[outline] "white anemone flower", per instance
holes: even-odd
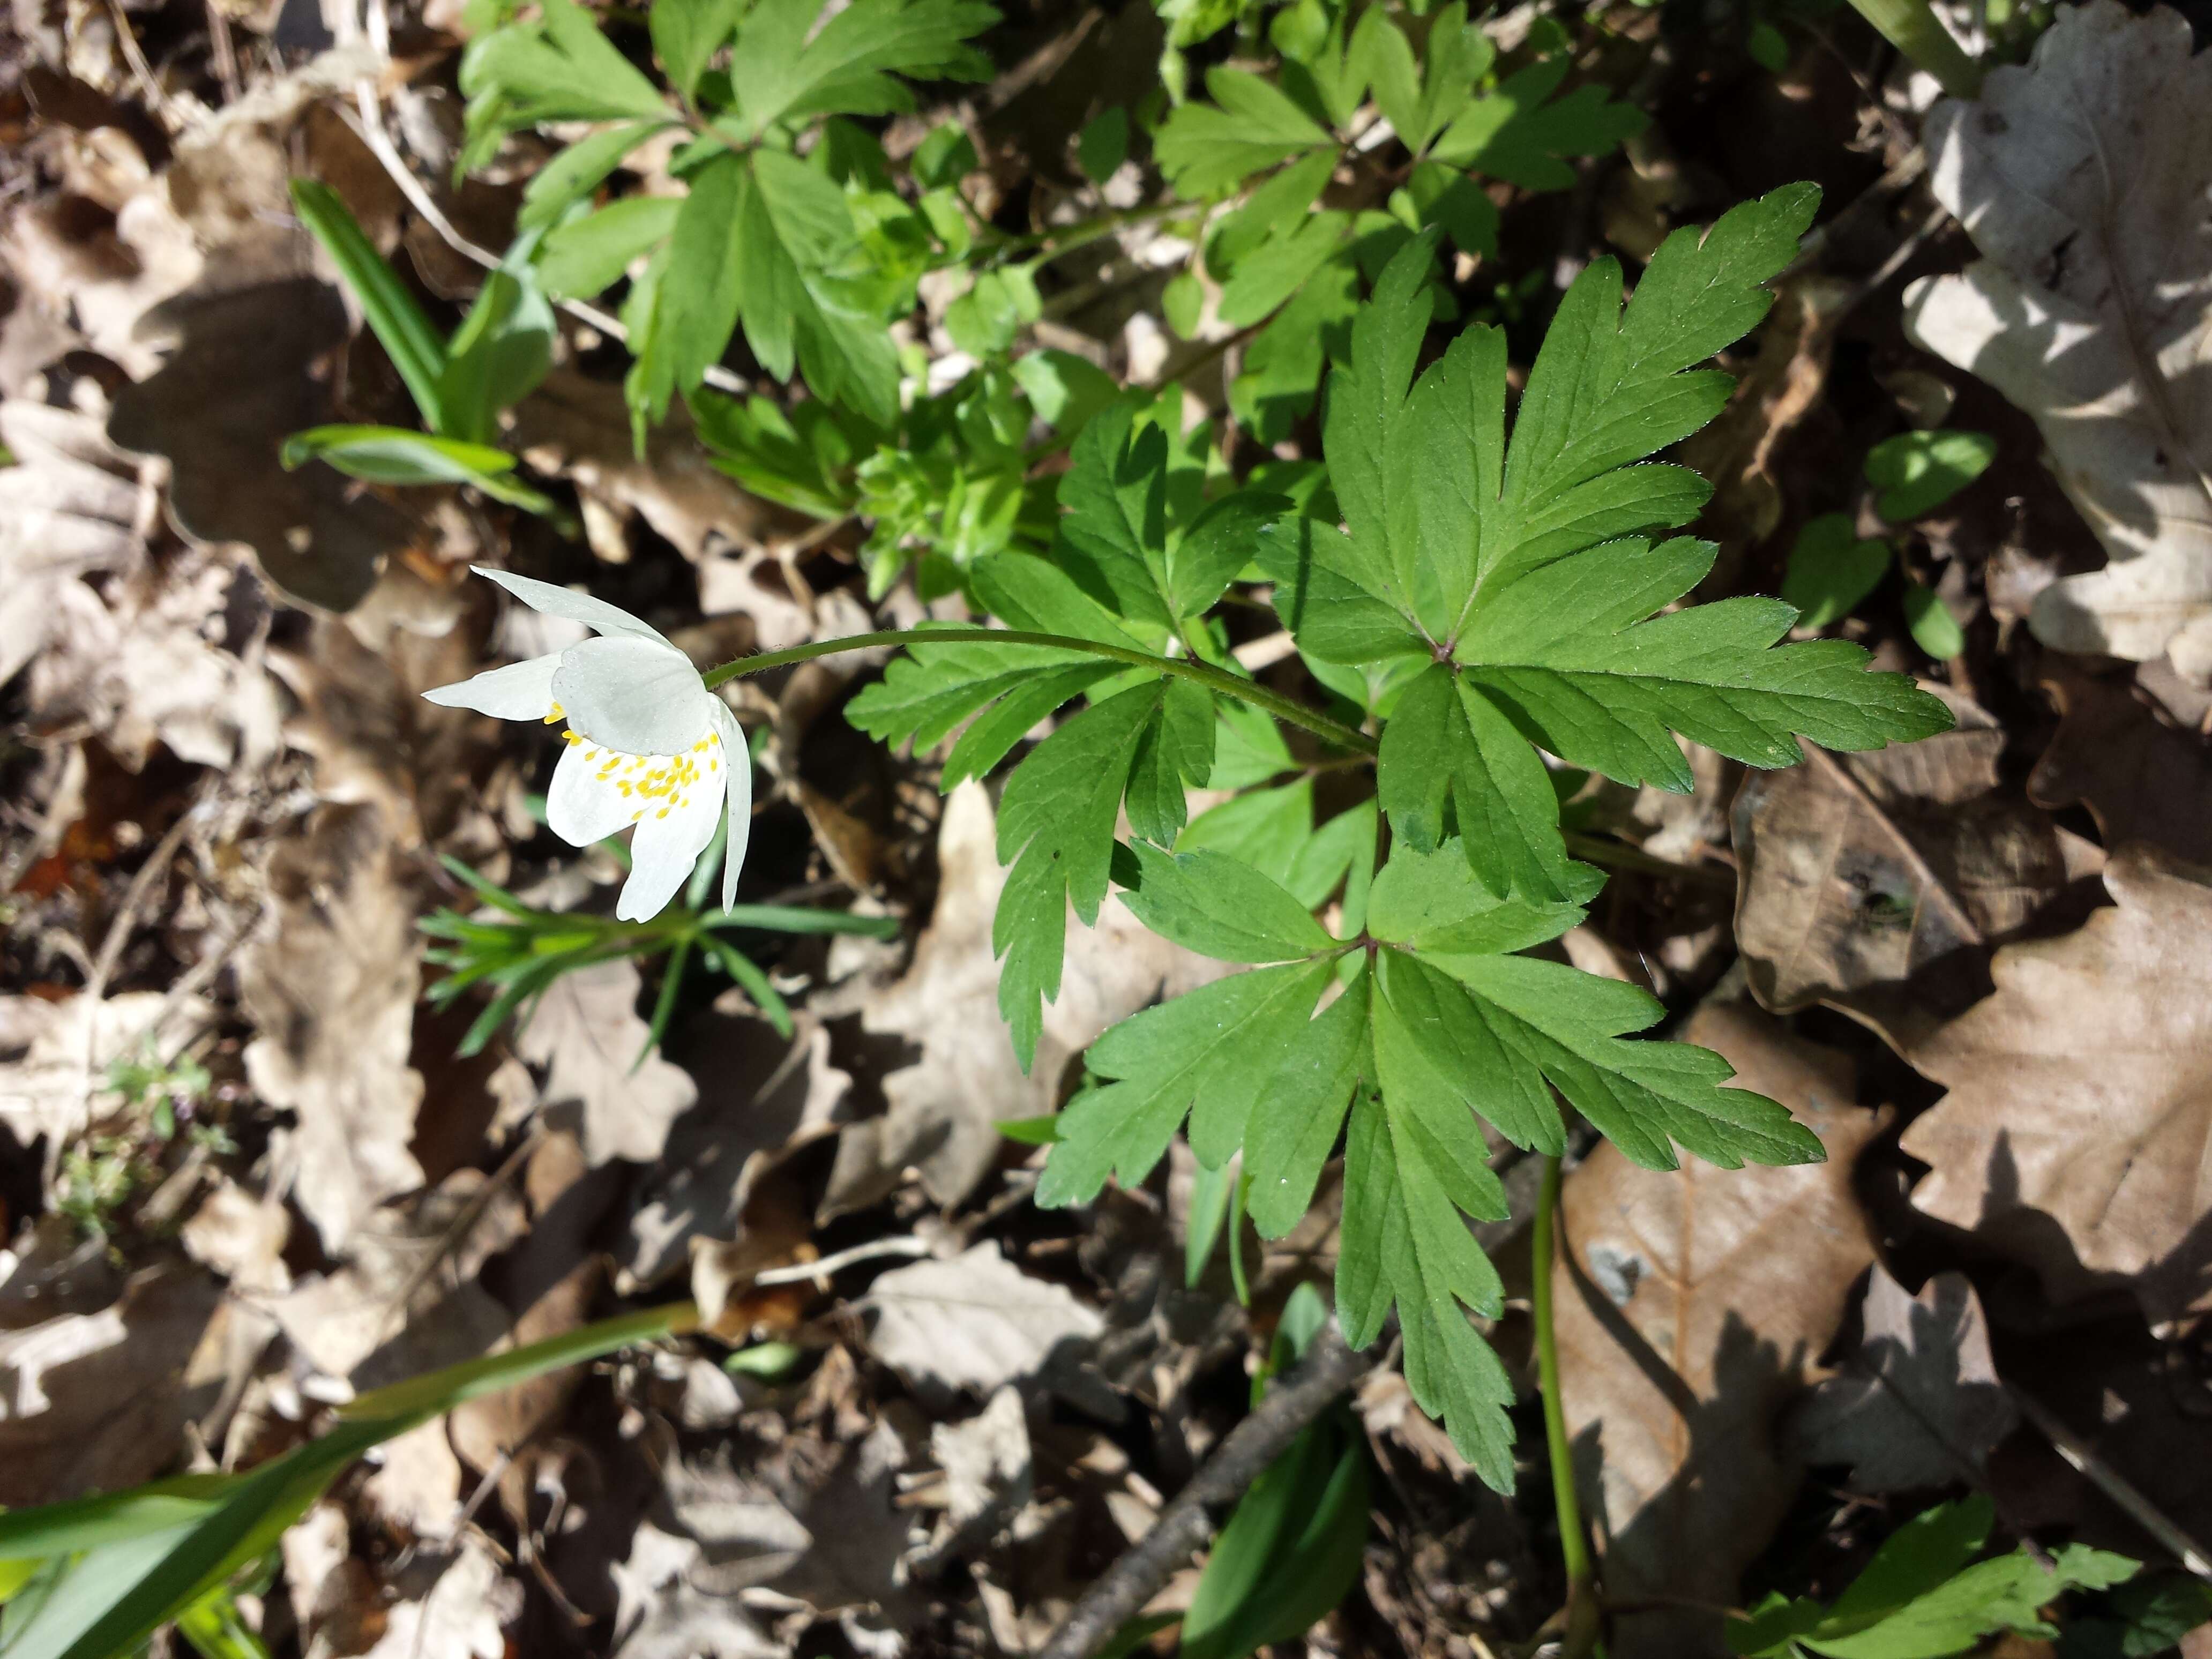
[[[657,631],[616,606],[555,585],[481,567],[476,568],[538,611],[583,624],[599,635],[558,653],[533,658],[423,693],[428,701],[501,718],[564,724],[566,744],[547,796],[547,824],[562,840],[583,848],[633,825],[632,870],[617,903],[618,919],[641,922],[659,913],[689,878],[726,809],[728,835],[722,886],[723,907],[732,904],[750,824],[751,769],[743,733],[722,700],[707,689],[689,658]]]

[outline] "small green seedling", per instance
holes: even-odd
[[[1806,523],[1790,556],[1781,596],[1799,608],[1799,627],[1810,629],[1829,627],[1849,614],[1879,586],[1891,563],[1894,548],[1886,538],[1858,538],[1849,514],[1830,513]],[[1869,450],[1863,466],[1868,482],[1880,491],[1875,507],[1883,519],[1898,525],[1926,515],[1969,484],[1985,470],[1995,455],[1995,441],[1978,432],[1901,433]],[[1955,659],[1965,648],[1964,631],[1933,589],[1906,574],[1901,602],[1910,632],[1920,648],[1937,661]]]
[[[356,479],[386,484],[465,484],[495,499],[574,528],[567,514],[550,497],[513,477],[517,458],[496,447],[500,415],[533,390],[550,368],[556,321],[529,260],[538,238],[526,235],[484,282],[471,310],[450,341],[444,340],[392,267],[380,255],[335,191],[315,180],[297,179],[290,187],[298,215],[332,259],[416,404],[429,431],[373,425],[332,423],[289,436],[279,454],[288,470],[318,459]]]
[[[1776,1595],[1730,1622],[1729,1635],[1734,1652],[1758,1659],[1938,1659],[1965,1652],[1986,1636],[2005,1632],[2047,1639],[2059,1633],[2041,1611],[2068,1590],[2106,1589],[2134,1577],[2138,1562],[2075,1544],[2045,1558],[2025,1545],[2010,1553],[1975,1563],[1993,1523],[1994,1508],[1988,1498],[1978,1496],[1925,1512],[1906,1523],[1882,1546],[1863,1572],[1832,1606]]]

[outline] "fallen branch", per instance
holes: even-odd
[[[1209,1507],[1233,1502],[1330,1405],[1377,1362],[1380,1351],[1350,1350],[1333,1320],[1316,1337],[1305,1359],[1287,1378],[1273,1385],[1258,1407],[1232,1431],[1164,1510],[1154,1527],[1085,1593],[1040,1655],[1038,1659],[1090,1659],[1139,1612],[1214,1531]]]

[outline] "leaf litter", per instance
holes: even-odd
[[[828,731],[878,663],[738,706],[782,787],[757,815],[763,901],[880,908],[891,944],[736,935],[791,1009],[787,1034],[752,994],[686,989],[664,1045],[647,1042],[660,974],[617,957],[559,980],[482,1056],[423,1001],[417,921],[450,854],[579,921],[606,908],[611,855],[555,849],[532,813],[547,756],[532,736],[421,704],[416,694],[565,642],[525,638],[461,585],[485,560],[590,590],[652,618],[702,661],[951,612],[897,589],[879,607],[856,566],[857,509],[822,520],[763,498],[679,420],[639,454],[604,336],[577,323],[502,440],[574,504],[581,539],[448,485],[401,491],[282,466],[290,431],[405,414],[404,389],[291,213],[286,175],[301,164],[349,194],[379,244],[434,298],[477,282],[346,121],[362,76],[383,76],[390,131],[453,222],[502,238],[543,152],[516,138],[484,176],[450,191],[448,40],[405,7],[404,71],[349,39],[319,57],[283,45],[289,24],[222,9],[250,85],[227,89],[186,51],[140,84],[114,28],[150,20],[216,61],[210,10],[56,11],[27,46],[42,87],[0,225],[0,682],[9,981],[0,1005],[0,1502],[11,1507],[193,1468],[246,1467],[302,1440],[330,1402],[672,1293],[688,1267],[725,1342],[692,1335],[460,1409],[356,1469],[285,1538],[263,1635],[303,1652],[486,1659],[509,1650],[678,1656],[1031,1651],[1240,1416],[1291,1286],[1328,1284],[1342,1243],[1340,1167],[1297,1233],[1255,1245],[1235,1215],[1188,1286],[1182,1256],[1201,1199],[1195,1164],[1071,1215],[1029,1207],[1038,1160],[1006,1125],[1049,1117],[1085,1085],[1082,1055],[1103,1030],[1225,969],[1135,925],[1118,901],[1070,934],[1033,1066],[1019,1064],[998,1010],[999,804],[971,780],[939,802],[931,754],[887,763],[873,791],[845,791]],[[1983,492],[2040,447],[2109,562],[2075,564],[2013,617],[2023,564],[1976,532],[1899,534],[1921,577],[1935,561],[1964,654],[1932,659],[1895,594],[1878,587],[1830,627],[1950,700],[1960,728],[1923,744],[1743,774],[1690,746],[1686,794],[1567,796],[1566,826],[1637,854],[1562,949],[1650,987],[1822,1139],[1829,1161],[1656,1172],[1577,1140],[1560,1279],[1568,1419],[1612,1594],[1741,1605],[1845,1585],[1915,1498],[1987,1485],[2007,1526],[2152,1555],[2114,1480],[2185,1532],[2208,1520],[2172,1478],[2202,1438],[2208,1303],[2203,107],[2185,25],[2102,1],[2064,9],[2027,64],[1926,116],[1924,183],[1838,58],[1808,53],[1790,82],[1789,176],[1855,182],[1897,213],[1852,210],[1731,365],[1746,386],[1690,459],[1718,472],[1712,584],[1767,592],[1802,524],[1869,452],[1956,404],[1997,447]],[[1306,1650],[1344,1656],[1493,1651],[1531,1637],[1558,1601],[1539,1467],[1524,1449],[1522,1497],[1486,1492],[1401,1379],[1378,1375],[1361,1395],[1375,1466],[1374,1532],[1347,1604]],[[1638,83],[1652,129],[1632,152],[1594,156],[1572,206],[1495,186],[1498,246],[1565,283],[1608,234],[1646,258],[1672,221],[1705,222],[1773,186],[1723,132],[1766,82],[1702,43]],[[1146,188],[1143,148],[1108,194],[1049,146],[1022,78],[1115,64],[1151,86],[1160,43],[1150,8],[1069,27],[960,107],[968,131],[995,135],[965,184],[1036,192],[1037,228]],[[1195,259],[1189,244],[1112,238],[1084,278],[1125,313],[1097,319],[1073,286],[1033,325],[1041,343],[1126,370],[1182,366],[1155,350],[1183,297],[1115,291],[1117,264]],[[1304,375],[1283,340],[1200,324],[1194,398],[1236,414],[1231,374]],[[1507,1310],[1491,1329],[1532,1424],[1519,1302],[1532,1267],[1497,1223]],[[1624,1614],[1611,1650],[1662,1654],[1714,1638],[1710,1615]],[[2081,540],[2045,491],[2007,497],[2014,541],[2060,549]],[[1318,424],[1263,413],[1279,460],[1321,457]],[[1455,282],[1511,325],[1492,261],[1469,256]],[[1496,1150],[1518,1216],[1535,1164]],[[1607,51],[1642,51],[1647,21],[1626,8]],[[633,156],[647,188],[671,191],[665,156]]]

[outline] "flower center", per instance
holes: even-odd
[[[601,748],[569,726],[562,733],[566,744],[581,750],[581,758],[593,768],[592,781],[617,790],[624,799],[634,803],[629,821],[639,823],[649,811],[658,819],[669,817],[672,810],[686,806],[695,787],[720,774],[720,743],[713,734],[702,738],[685,752],[672,756],[635,756]],[[566,720],[562,707],[556,702],[544,723],[550,725]]]

